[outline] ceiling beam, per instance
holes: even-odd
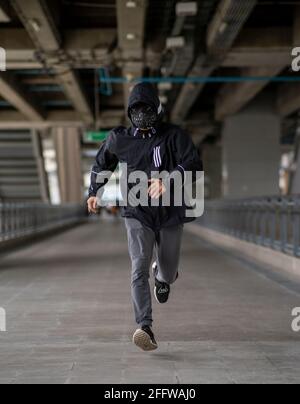
[[[31,99],[33,98],[28,96],[21,87],[16,81],[14,76],[8,72],[4,72],[0,74],[0,93],[2,97],[31,121],[44,121],[44,113],[40,107]]]
[[[223,85],[216,99],[215,118],[218,122],[224,120],[227,116],[236,114],[243,108],[256,96],[269,84],[269,80],[265,80],[263,81],[248,81],[237,83],[232,83]],[[275,67],[245,68],[240,71],[241,76],[254,77],[275,77],[280,73],[284,66],[273,66]]]
[[[7,23],[11,21],[9,14],[8,6],[6,2],[1,1],[0,4],[0,23]]]
[[[239,0],[222,0],[218,6],[215,14],[207,29],[206,41],[207,51],[207,55],[199,56],[188,77],[193,77],[197,75],[207,77],[211,75],[215,68],[222,64],[223,60],[241,31],[257,2],[257,0],[246,0],[242,2]],[[190,110],[199,96],[204,86],[203,84],[194,85],[188,84],[183,85],[180,94],[174,107],[171,115],[172,121],[180,123],[185,120]]]
[[[61,47],[61,38],[48,8],[45,0],[25,0],[11,0],[11,3],[17,13],[35,46],[38,50],[55,51]]]
[[[81,116],[85,123],[90,124],[94,121],[93,115],[80,80],[76,71],[72,69],[67,69],[63,66],[58,66],[54,68],[57,75],[58,81],[64,89],[64,91],[68,99],[71,101],[74,108]]]
[[[186,118],[190,110],[196,101],[199,95],[203,89],[205,85],[204,83],[185,83],[182,87],[171,114],[171,118],[172,122],[182,123]],[[213,67],[204,67],[202,58],[198,58],[188,76],[189,78],[198,77],[209,77],[212,73],[214,69]]]
[[[265,28],[247,28],[243,30],[226,56],[222,65],[226,67],[262,67],[278,65],[279,66],[289,65],[291,60],[290,52],[293,45],[293,31],[292,27],[267,27]]]
[[[63,85],[66,94],[72,103],[75,109],[81,114],[84,121],[90,125],[93,121],[93,113],[77,76],[71,69],[66,69],[62,67],[57,59],[57,52],[62,48],[62,39],[45,1],[46,0],[27,0],[25,3],[24,0],[12,0],[12,4],[20,18],[30,37],[38,50],[46,53],[46,57],[45,61],[48,67],[52,67],[57,74],[59,82]]]
[[[54,127],[73,127],[84,128],[84,125],[81,114],[72,110],[64,111],[58,110],[56,111],[49,111],[47,115],[47,120],[37,119],[33,121],[28,120],[24,114],[16,111],[0,111],[0,130],[7,129],[38,129],[42,130]],[[105,110],[101,112],[97,125],[100,127],[110,129],[122,125],[124,120],[124,109],[118,109],[116,110]]]
[[[278,112],[282,117],[286,117],[300,110],[300,83],[288,83],[279,87],[277,99],[277,108]]]
[[[146,13],[148,4],[148,0],[136,0],[136,7],[132,8],[128,7],[127,2],[123,0],[117,0],[118,39],[118,44],[121,54],[122,59],[124,60],[123,69],[123,76],[131,79],[138,78],[143,76],[144,60],[144,43],[145,33]],[[124,91],[125,109],[127,109],[127,104],[130,91],[131,91],[132,85],[128,84],[124,84]]]
[[[265,28],[247,28],[242,31],[234,45],[229,51],[224,60],[222,65],[226,67],[247,67],[275,65],[282,65],[290,63],[290,51],[293,44],[293,29],[289,27],[280,27],[272,28],[267,27]],[[107,54],[107,49],[112,45],[116,38],[116,31],[113,29],[85,29],[81,30],[74,29],[63,31],[64,43],[64,50],[67,56],[69,56],[76,68],[81,68],[87,66],[95,67]],[[22,28],[0,28],[1,46],[6,49],[7,55],[7,68],[43,68],[42,64],[37,60],[35,46],[32,41],[26,30]],[[146,51],[146,64],[156,71],[160,68],[162,49],[158,50],[154,50],[149,46]],[[113,54],[113,59],[117,58],[117,54]],[[65,64],[69,63],[68,58]]]
[[[253,52],[259,52],[264,55],[263,60],[268,56],[270,59],[268,64],[264,66],[257,66],[257,61],[255,67],[242,68],[240,72],[240,76],[257,77],[276,77],[291,61],[290,56],[293,40],[293,29],[280,28],[278,29],[266,29],[251,29],[246,30],[240,35],[235,44],[241,51],[251,44]],[[216,98],[215,117],[218,121],[224,120],[228,116],[236,114],[243,108],[265,88],[269,84],[270,80],[264,80],[262,81],[248,81],[237,83],[226,84],[222,86]],[[277,63],[272,59],[268,53],[268,49],[271,49],[271,52],[275,52],[282,48],[286,51],[284,60],[281,61],[277,59]],[[289,50],[285,46],[290,46]]]
[[[99,29],[69,29],[63,31],[64,41],[63,46],[66,52],[94,52],[97,56],[97,52],[107,52],[107,51],[117,39],[117,34],[115,29],[105,28]]]
[[[229,51],[221,64],[225,67],[253,67],[281,65],[290,64],[290,51],[293,45],[293,28],[287,27],[265,28],[247,28],[242,31],[234,45]],[[74,29],[72,30],[64,30],[63,34],[64,40],[64,51],[67,56],[66,61],[61,63],[66,65],[71,63],[74,68],[95,68],[102,62],[107,60],[107,49],[109,49],[116,39],[116,31],[113,29],[86,29],[80,30]],[[26,30],[22,28],[0,28],[1,46],[6,49],[7,57],[7,69],[39,68],[43,67],[36,57],[36,48]],[[160,66],[163,45],[158,49],[147,48],[145,57],[147,65],[154,70],[158,70]],[[118,54],[114,53],[110,57],[117,61]]]
[[[82,120],[81,115],[76,112],[72,111],[52,111],[47,114],[47,120],[43,120],[40,118],[33,121],[28,120],[26,116],[20,112],[14,111],[0,111],[0,130],[5,129],[6,130],[11,129],[15,130],[20,129],[46,129],[54,127],[83,127],[84,125]]]
[[[97,126],[103,128],[107,128],[109,129],[120,126],[123,124],[124,120],[124,111],[123,109],[120,109],[116,110],[110,110],[102,111],[102,112],[99,117],[99,121],[97,122]]]
[[[82,52],[93,51],[97,52],[99,50],[106,51],[113,43],[116,39],[116,29],[104,28],[106,29],[68,29],[62,31],[64,40],[63,46],[64,50],[70,52],[75,51],[77,52],[84,51]],[[36,51],[37,47],[41,45],[34,43],[27,31],[23,28],[0,28],[1,46],[10,51],[14,50],[19,51],[23,50],[32,51]],[[45,50],[46,48],[40,48]]]
[[[136,7],[132,8],[128,7],[127,3],[129,2],[122,0],[117,0],[118,37],[118,45],[125,58],[130,59],[140,60],[143,58],[143,54],[145,31],[146,13],[148,2],[148,0],[136,0]]]
[[[206,41],[208,54],[219,60],[221,58],[229,51],[244,25],[257,3],[257,0],[221,0],[218,6],[215,14],[208,28]]]
[[[290,62],[290,51],[292,47],[293,37],[293,30],[285,28],[273,29],[264,29],[246,29],[236,42],[235,49],[239,49],[241,54],[247,47],[249,53],[249,46],[251,43],[251,50],[256,56],[260,53],[264,62],[269,57],[269,62],[264,65],[257,67],[259,57],[254,62],[256,66],[244,68],[240,71],[240,76],[257,77],[276,77]],[[223,85],[216,99],[215,118],[220,121],[230,115],[236,114],[243,108],[268,85],[269,80],[263,81],[247,81],[239,83],[232,83]],[[281,52],[284,58],[272,58],[269,51],[270,49],[272,54],[284,49],[285,53]]]
[[[63,60],[59,60],[60,65],[70,66],[77,68],[95,68],[104,63],[108,62],[117,55],[107,53],[114,43],[116,39],[116,30],[112,29],[73,29],[63,31],[64,44],[64,56]],[[44,67],[37,55],[44,57],[48,55],[47,51],[41,50],[38,52],[32,40],[25,29],[21,28],[0,28],[1,46],[6,49],[7,69],[38,69]],[[52,57],[56,53],[52,52]]]

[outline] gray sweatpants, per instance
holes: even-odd
[[[152,303],[150,286],[149,281],[149,273],[155,251],[155,257],[158,267],[157,279],[161,282],[171,285],[176,281],[179,265],[181,245],[183,230],[183,225],[163,229],[157,234],[151,229],[142,225],[137,219],[125,219],[128,237],[129,251],[132,263],[132,295],[136,321],[139,326],[151,326],[153,322],[152,313]]]

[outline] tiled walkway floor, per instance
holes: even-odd
[[[182,269],[179,281],[174,288],[169,304],[165,306],[154,305],[155,324],[154,328],[160,345],[159,350],[151,354],[141,353],[131,343],[131,336],[135,329],[130,298],[130,268],[124,229],[121,223],[95,222],[74,229],[58,236],[25,248],[0,259],[0,306],[7,311],[7,333],[0,333],[0,383],[282,383],[300,383],[300,335],[291,331],[291,309],[300,306],[300,295],[250,269],[235,259],[216,250],[186,233],[183,248]]]

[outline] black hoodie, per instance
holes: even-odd
[[[135,86],[130,96],[128,109],[137,103],[144,103],[156,109],[160,117],[158,125],[147,132],[143,132],[132,126],[131,128],[119,127],[114,129],[98,152],[91,176],[91,185],[88,196],[96,196],[101,186],[97,181],[98,174],[104,171],[115,171],[119,163],[128,163],[128,175],[133,172],[140,171],[147,173],[148,178],[151,178],[151,172],[158,172],[166,171],[170,173],[177,171],[184,177],[186,171],[196,172],[204,170],[198,152],[191,139],[180,127],[162,122],[163,114],[159,98],[154,88],[149,84],[142,83]],[[140,206],[136,207],[127,206],[123,208],[123,217],[134,218],[156,231],[162,228],[182,224],[194,220],[186,217],[186,206],[178,207],[173,206],[167,207],[144,207]]]

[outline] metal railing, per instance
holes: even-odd
[[[0,203],[0,244],[3,242],[34,235],[44,232],[49,231],[75,223],[84,218],[85,214],[83,207],[76,205],[67,205],[57,206],[39,203],[30,204],[24,203]]]
[[[243,240],[299,257],[300,255],[300,196],[295,196],[291,197],[270,197],[242,200],[233,200],[207,201],[203,217],[199,220],[199,224]]]

